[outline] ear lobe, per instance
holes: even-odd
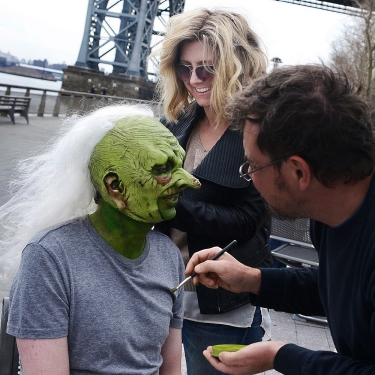
[[[301,191],[306,191],[308,187],[309,187],[311,183],[312,175],[311,169],[308,163],[302,158],[298,156],[292,156],[288,159],[293,169],[294,174],[298,184]]]

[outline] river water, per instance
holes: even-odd
[[[5,93],[6,87],[1,85],[9,85],[24,86],[37,89],[56,90],[61,90],[62,81],[51,81],[3,73],[0,72],[0,95]],[[64,114],[71,109],[77,109],[90,110],[109,104],[109,102],[98,99],[93,99],[87,98],[84,105],[81,97],[66,97],[62,96],[60,103],[60,114]],[[30,90],[31,103],[29,109],[29,114],[34,114],[38,113],[39,105],[40,105],[43,92]],[[46,99],[44,113],[49,114],[53,113],[56,100],[58,94],[53,92],[48,92]],[[11,88],[11,95],[20,96],[25,96],[25,89],[21,89]],[[156,105],[152,107],[157,118],[161,116],[162,109],[160,105]]]
[[[56,90],[61,90],[62,81],[52,81],[21,76],[17,75],[9,74],[0,72],[0,85],[8,85],[24,86],[37,89]],[[43,92],[41,91],[35,91],[31,90],[30,93],[31,101],[29,110],[29,114],[37,114]],[[49,92],[46,99],[45,108],[45,114],[52,114],[54,107],[57,95],[57,93],[53,93]],[[26,90],[24,89],[11,88],[11,95],[24,96]],[[68,104],[63,103],[61,107],[61,113],[66,110]],[[5,94],[6,87],[0,86],[0,94]]]
[[[21,86],[26,86],[40,89],[59,90],[61,89],[62,81],[52,81],[46,80],[27,77],[10,74],[0,72],[0,84],[7,84]],[[5,87],[0,87],[0,92],[5,91]],[[21,90],[13,89],[11,90],[16,92]]]

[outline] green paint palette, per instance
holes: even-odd
[[[220,345],[214,345],[212,348],[212,356],[218,357],[220,353],[224,351],[227,352],[235,352],[245,347],[246,347],[246,345],[234,344],[222,344]]]

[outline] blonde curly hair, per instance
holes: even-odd
[[[159,51],[152,55],[160,54],[159,77],[157,93],[164,106],[164,112],[167,120],[176,122],[178,114],[189,105],[189,102],[193,99],[183,83],[178,77],[176,71],[176,66],[179,62],[181,49],[185,43],[199,40],[203,45],[205,51],[211,48],[215,55],[214,68],[215,72],[212,87],[211,108],[216,115],[216,122],[219,123],[224,117],[224,107],[227,99],[234,93],[240,90],[252,80],[261,76],[266,73],[267,59],[266,55],[261,48],[259,39],[255,32],[251,30],[245,18],[239,14],[223,9],[208,10],[203,7],[171,17],[168,24],[165,38]]]

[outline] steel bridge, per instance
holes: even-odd
[[[169,17],[184,11],[185,0],[89,0],[83,38],[76,66],[89,68],[99,71],[99,64],[111,65],[113,74],[117,75],[122,74],[147,79],[149,75],[154,73],[148,68],[147,58],[153,48],[162,41],[162,37]],[[337,12],[355,15],[359,10],[354,8],[355,0],[334,0],[330,1],[308,0],[275,0],[279,1]],[[157,69],[157,61],[154,60],[153,69]]]
[[[362,12],[358,9],[358,5],[355,0],[333,0],[329,1],[313,0],[275,0],[277,1],[289,3],[296,5],[298,5],[320,9],[334,12],[338,13],[349,14],[347,15],[357,16]]]
[[[176,14],[183,12],[186,0],[89,0],[83,38],[76,66],[85,67],[99,71],[99,64],[113,65],[113,74],[123,74],[145,78],[150,74],[147,68],[147,58],[151,51],[161,40],[168,18]]]

